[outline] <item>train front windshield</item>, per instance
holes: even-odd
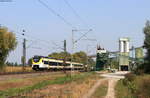
[[[35,63],[39,62],[40,58],[41,57],[34,57],[33,60]]]

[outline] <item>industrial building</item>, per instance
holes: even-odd
[[[130,49],[129,45],[130,47],[129,42],[129,38],[120,38],[119,41],[119,70],[124,71],[128,71],[129,69],[129,54]]]

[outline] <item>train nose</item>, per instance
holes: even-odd
[[[35,65],[31,68],[34,70],[39,70],[39,65]]]

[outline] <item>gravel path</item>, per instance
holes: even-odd
[[[115,89],[114,89],[116,84],[119,79],[115,79],[111,78],[110,77],[108,85],[108,89],[107,94],[105,98],[115,98]]]
[[[114,73],[108,73],[100,75],[110,80],[107,82],[109,83],[108,86],[108,90],[106,95],[105,98],[115,98],[115,86],[118,80],[123,79],[125,74],[129,72],[120,72],[122,71]]]
[[[100,86],[103,81],[108,80],[108,90],[106,95],[105,98],[115,98],[115,86],[118,80],[123,79],[125,74],[129,72],[118,72],[114,73],[106,73],[99,75],[105,78],[103,79],[98,80],[95,84],[88,92],[88,93],[83,96],[83,98],[90,98],[97,88],[98,87]]]
[[[86,94],[81,98],[91,98],[92,95],[95,91],[101,84],[103,82],[108,79],[101,79],[97,81],[93,87],[89,90],[87,94]]]

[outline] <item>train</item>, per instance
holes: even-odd
[[[84,66],[85,68],[84,64],[76,62],[67,61],[66,60],[64,64],[64,60],[52,58],[51,57],[39,56],[34,56],[32,59],[32,69],[36,71],[41,70],[84,70]]]

